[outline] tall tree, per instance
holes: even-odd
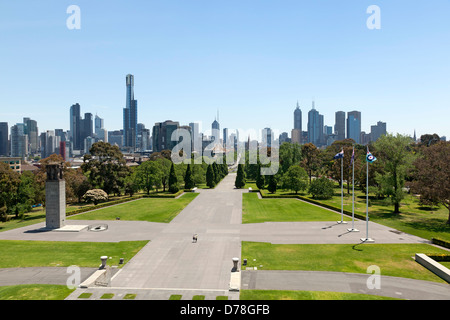
[[[267,190],[271,193],[275,193],[277,189],[277,183],[276,179],[274,175],[269,175],[267,179],[268,179],[268,185]]]
[[[90,182],[93,186],[103,190],[108,194],[114,193],[120,195],[121,189],[124,185],[124,180],[129,171],[122,153],[117,145],[112,146],[111,144],[100,141],[93,144],[90,150],[90,154],[84,154],[83,163],[81,167],[84,173],[87,175]]]
[[[258,168],[257,176],[256,181],[256,185],[258,189],[264,189],[265,185],[265,179],[264,175],[261,174],[261,165],[259,165]]]
[[[302,146],[302,153],[303,159],[301,163],[302,167],[304,167],[308,174],[310,183],[311,183],[312,176],[315,171],[320,167],[319,158],[320,160],[319,156],[320,152],[314,144],[310,143],[307,143]]]
[[[13,207],[15,203],[16,197],[20,182],[19,174],[10,168],[6,163],[0,162],[0,218],[3,222],[7,220],[7,214],[11,212]]]
[[[209,164],[207,168],[206,177],[206,183],[209,188],[214,188],[216,184],[215,185],[215,181],[213,169],[211,164]]]
[[[142,163],[137,167],[135,172],[136,176],[139,186],[147,192],[147,194],[156,187],[157,190],[161,186],[162,182],[161,183],[162,177],[162,171],[160,162],[156,161],[147,160]]]
[[[186,189],[190,189],[194,188],[195,184],[194,185],[194,180],[193,180],[191,171],[190,164],[188,164],[186,170],[184,181],[185,184],[184,188]]]
[[[179,191],[178,180],[175,171],[174,164],[172,163],[169,176],[169,192],[174,193],[175,193]]]
[[[394,206],[394,213],[400,213],[400,202],[404,197],[404,193],[403,189],[408,171],[412,169],[412,164],[414,160],[414,156],[410,150],[411,138],[400,134],[394,135],[388,133],[379,138],[374,144],[376,151],[376,156],[383,167],[383,174],[377,174],[375,178],[382,188],[385,194],[389,196]]]
[[[246,183],[245,180],[245,176],[244,169],[242,164],[238,164],[238,168],[236,177],[235,182],[235,187],[239,189],[243,188],[244,187]]]
[[[171,168],[172,163],[173,162],[165,157],[159,157],[154,160],[157,162],[161,165],[161,182],[163,186],[163,190],[165,193],[167,187],[169,183],[169,176]]]
[[[414,177],[415,179],[411,185],[413,192],[420,194],[420,202],[424,204],[433,205],[441,204],[448,209],[449,213],[448,219],[446,223],[450,225],[450,142],[442,142],[444,141],[433,144],[429,147],[423,148],[422,155],[418,157],[414,163],[416,171]]]

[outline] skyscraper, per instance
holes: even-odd
[[[323,131],[324,123],[323,125],[324,120],[323,115],[322,115],[315,109],[315,105],[313,101],[312,108],[308,113],[308,142],[313,143],[316,147],[320,147],[323,143]]]
[[[358,144],[362,142],[360,142],[361,130],[361,112],[357,111],[351,111],[353,112],[348,112],[347,117],[347,139],[352,139]]]
[[[386,135],[387,131],[386,127],[386,123],[384,122],[379,121],[377,124],[378,125],[371,126],[371,141],[375,142],[376,141],[383,135]]]
[[[179,141],[171,141],[172,134],[175,130],[179,128],[179,122],[176,122],[169,120],[161,123],[155,123],[153,130],[153,152],[160,152],[163,150],[172,150]]]
[[[80,106],[77,102],[76,104],[72,105],[70,109],[70,131],[69,140],[72,141],[74,151],[75,150],[81,150],[82,148],[82,141],[80,141],[80,119],[81,121],[80,112]]]
[[[214,141],[217,142],[219,142],[220,138],[220,125],[216,118],[212,124],[212,132],[211,136],[214,137]]]
[[[124,143],[124,147],[128,147],[132,149],[136,149],[137,129],[137,100],[134,99],[134,76],[129,73],[126,77],[126,106],[123,110],[123,121]]]
[[[0,122],[0,156],[8,156],[9,154],[9,130],[8,123],[6,122]]]
[[[302,129],[302,112],[298,103],[297,101],[297,106],[294,112],[294,129],[299,129],[301,133]]]
[[[28,155],[28,137],[25,133],[25,125],[22,123],[17,123],[17,124],[11,127],[11,157],[24,157]]]
[[[336,135],[336,139],[339,141],[344,140],[346,136],[345,128],[345,112],[341,111],[339,111],[335,113],[335,123],[334,132]]]

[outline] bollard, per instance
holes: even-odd
[[[238,271],[238,264],[239,258],[236,257],[232,259],[233,263],[233,271]]]
[[[120,258],[119,264],[123,264],[124,262],[124,258]]]
[[[100,257],[101,261],[101,264],[100,269],[104,269],[106,267],[106,263],[108,258],[107,256],[102,256]]]

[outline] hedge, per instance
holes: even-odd
[[[450,248],[450,242],[440,239],[436,238],[432,238],[431,240],[433,244],[434,244],[448,248]]]

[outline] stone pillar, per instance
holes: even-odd
[[[66,212],[65,185],[65,181],[62,174],[62,163],[49,163],[47,166],[46,196],[46,229],[58,229],[65,226]]]

